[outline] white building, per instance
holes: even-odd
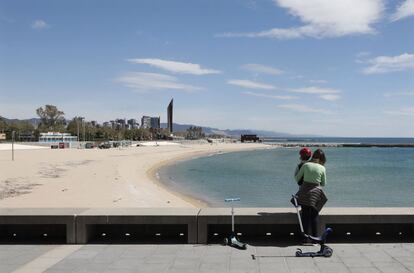
[[[39,140],[40,143],[58,143],[62,142],[67,143],[76,142],[77,140],[77,136],[72,136],[68,133],[50,132],[46,133],[40,133]]]

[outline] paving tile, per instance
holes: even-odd
[[[52,268],[50,268],[46,270],[42,273],[73,273],[73,271],[72,270],[58,269]]]
[[[110,269],[136,269],[140,267],[141,265],[145,263],[144,259],[120,259],[106,266]]]
[[[42,254],[32,253],[26,253],[12,257],[10,257],[6,260],[3,260],[2,263],[8,265],[23,265],[27,263],[41,255]]]
[[[414,244],[402,244],[333,244],[334,254],[331,258],[301,258],[293,257],[297,246],[284,246],[278,247],[250,246],[245,252],[235,249],[218,245],[87,245],[72,253],[45,271],[49,273],[81,273],[86,272],[93,273],[97,272],[102,273],[146,273],[150,272],[171,273],[204,272],[222,273],[289,272],[342,273],[340,272],[363,273],[414,272]],[[38,246],[34,245],[10,246],[0,245],[0,272],[10,272],[25,265],[33,269],[39,269],[54,258],[58,258],[65,253],[64,248],[57,246]],[[314,251],[315,247],[301,247],[305,251]],[[252,259],[253,253],[256,259]]]
[[[345,265],[348,267],[357,267],[361,268],[362,267],[373,267],[373,264],[369,259],[360,257],[345,257],[340,259],[343,263]]]
[[[411,272],[410,270],[399,263],[395,262],[374,262],[374,265],[383,273],[407,273]]]
[[[352,273],[380,273],[382,272],[377,269],[378,268],[372,267],[354,267],[350,268],[350,270]]]
[[[141,265],[140,266],[136,271],[138,273],[153,273],[157,272],[158,273],[163,273],[168,271],[169,265],[165,264],[145,264],[145,263]]]
[[[375,250],[368,252],[364,252],[363,255],[366,258],[370,261],[373,262],[392,262],[393,260],[393,258],[388,254],[384,251],[380,250]]]
[[[64,259],[49,268],[51,269],[66,270],[74,270],[86,265],[86,264],[92,262],[90,261],[85,261],[81,262],[78,260],[73,260],[75,259],[70,260]]]
[[[89,272],[93,273],[98,272],[102,272],[109,269],[107,264],[101,264],[89,263],[81,266],[73,271],[71,272],[74,273],[78,273]]]
[[[158,264],[170,264],[174,262],[175,256],[171,254],[172,255],[163,254],[165,255],[151,255],[145,258],[144,259],[145,263]]]
[[[322,273],[318,270],[320,269],[314,268],[289,268],[289,272],[292,273]]]
[[[65,258],[66,259],[84,259],[88,260],[92,259],[97,256],[100,252],[95,250],[79,250],[74,252]]]
[[[320,263],[322,264],[318,264],[317,266],[320,271],[324,273],[333,273],[331,272],[340,273],[346,273],[350,272],[349,268],[348,268],[342,263]]]
[[[238,262],[230,262],[229,269],[232,270],[244,270],[242,269],[251,270],[249,271],[256,269],[256,263],[255,263],[251,261],[243,261]]]
[[[134,269],[118,269],[118,270],[114,272],[112,269],[107,269],[109,270],[106,270],[102,272],[99,273],[136,273],[138,272]],[[150,273],[151,271],[145,271],[147,272],[142,272],[145,273]],[[158,271],[152,271],[153,273],[158,272]],[[159,271],[160,273],[164,273],[160,271]]]
[[[209,263],[201,263],[199,268],[200,270],[200,272],[227,272],[228,268],[228,266],[227,264]]]
[[[0,264],[0,272],[4,273],[9,272],[11,272],[17,269],[20,266],[14,265],[10,265]]]
[[[334,251],[334,255],[336,255],[342,258],[343,257],[361,257],[362,254],[360,250],[358,250],[355,246],[351,245],[334,245],[336,246],[331,246]]]
[[[183,259],[175,260],[171,266],[171,268],[176,269],[196,269],[200,266],[201,262],[201,260],[197,258],[198,259],[188,259],[190,260]]]
[[[172,268],[168,270],[167,273],[192,273],[197,272],[198,269],[197,268],[185,269],[180,269]]]
[[[286,265],[284,264],[275,264],[267,263],[265,264],[261,264],[259,265],[260,271],[260,273],[276,273],[274,272],[281,273],[290,273],[290,271]]]

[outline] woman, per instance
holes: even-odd
[[[301,185],[297,194],[297,200],[302,209],[301,216],[305,234],[314,236],[318,236],[318,232],[319,212],[327,201],[327,199],[322,188],[322,187],[326,185],[326,171],[324,165],[326,162],[326,158],[324,153],[321,149],[317,149],[313,154],[311,160],[303,165],[295,176],[297,183],[303,179],[303,184]]]

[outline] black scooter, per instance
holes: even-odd
[[[231,216],[232,230],[230,234],[226,237],[224,239],[224,245],[228,245],[232,247],[234,247],[238,249],[246,249],[246,243],[241,242],[237,235],[235,231],[234,224],[234,208],[232,204],[231,209]],[[231,202],[230,203],[237,201],[240,201],[240,198],[228,198],[223,201],[227,202]]]
[[[293,202],[296,209],[300,226],[300,229],[303,236],[308,239],[313,243],[319,244],[321,249],[317,252],[302,252],[302,250],[298,248],[296,252],[296,257],[331,257],[333,253],[333,249],[326,245],[325,245],[327,238],[327,236],[334,231],[330,228],[326,228],[322,236],[318,237],[310,236],[312,235],[305,234],[300,214],[299,210],[299,206],[297,202],[297,197],[296,195],[292,195]]]

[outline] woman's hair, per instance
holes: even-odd
[[[326,159],[325,154],[321,149],[316,149],[318,150],[314,151],[311,161],[314,162],[321,163],[319,164],[324,165],[326,163]]]

